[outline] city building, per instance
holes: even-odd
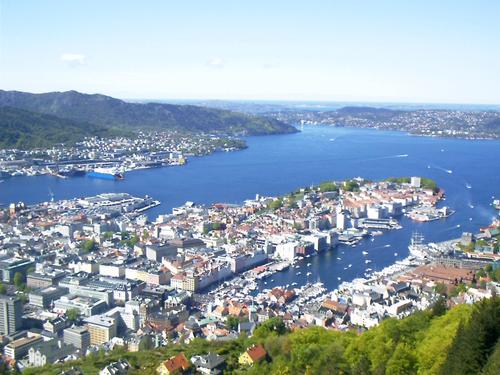
[[[4,355],[12,359],[16,360],[23,357],[28,354],[30,348],[38,343],[43,342],[42,336],[38,335],[34,335],[30,337],[24,337],[13,341],[8,344],[4,347]]]
[[[67,288],[52,286],[48,286],[43,289],[35,290],[29,293],[29,303],[32,305],[44,308],[49,308],[53,302],[68,293],[68,289]]]
[[[47,364],[51,364],[66,357],[71,354],[75,351],[74,347],[66,344],[58,339],[54,339],[46,341],[38,342],[28,350],[28,362],[30,366],[35,367],[39,367],[44,366]]]
[[[76,327],[71,327],[64,329],[63,335],[64,343],[70,345],[74,346],[74,347],[83,351],[86,351],[90,344],[91,339],[90,334],[88,327],[78,327],[74,326]]]
[[[15,297],[4,296],[0,296],[0,334],[9,335],[13,334],[17,331],[22,327],[22,319],[23,305],[21,300]]]
[[[60,280],[64,278],[66,274],[63,272],[57,272],[55,271],[50,273],[46,273],[32,272],[27,275],[27,286],[32,289],[46,288],[52,286],[57,285]]]
[[[13,258],[7,257],[3,257],[0,261],[0,273],[3,282],[10,283],[14,283],[14,277],[16,273],[20,273],[25,280],[27,272],[29,268],[34,266],[34,262],[28,259],[23,259],[12,257]]]
[[[53,302],[54,307],[53,310],[58,313],[65,313],[69,310],[75,309],[79,311],[81,315],[89,317],[90,316],[102,313],[108,309],[108,307],[105,301],[94,298],[88,297],[82,297],[69,294],[71,295],[66,295],[57,300]]]
[[[88,328],[90,335],[90,341],[91,345],[99,345],[107,342],[117,335],[117,323],[114,318],[103,315],[94,315],[89,317],[84,320]]]

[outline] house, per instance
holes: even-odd
[[[262,345],[254,345],[246,350],[245,352],[240,355],[239,359],[239,363],[243,365],[250,365],[250,366],[256,363],[258,363],[266,359],[267,357],[267,353]]]
[[[84,373],[79,367],[73,366],[69,369],[65,370],[58,374],[61,375],[84,375]]]
[[[157,373],[161,375],[166,375],[183,373],[190,368],[190,363],[187,359],[183,353],[179,353],[179,354],[161,363],[157,368]]]
[[[48,364],[54,363],[66,357],[75,352],[75,347],[64,343],[60,340],[50,340],[48,341],[43,341],[30,348],[28,352],[28,363],[33,367],[39,367],[44,366]]]
[[[254,322],[248,321],[250,322],[240,322],[238,325],[238,333],[246,333],[247,335],[248,336],[252,336],[255,329],[256,328],[256,324]]]
[[[116,362],[112,362],[99,372],[99,375],[126,375],[130,369],[131,367],[127,360],[121,359]]]
[[[222,374],[222,372],[225,367],[225,357],[212,353],[208,353],[207,355],[195,356],[191,357],[191,362],[195,367],[196,371],[204,374],[211,375],[215,375]]]

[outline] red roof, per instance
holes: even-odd
[[[265,358],[267,356],[267,352],[265,350],[262,345],[257,345],[251,347],[247,349],[247,354],[249,355],[253,362],[258,362]]]
[[[167,369],[169,373],[172,373],[176,371],[185,370],[189,368],[190,367],[190,363],[187,359],[183,353],[179,353],[179,354],[165,361],[164,364],[165,368]]]

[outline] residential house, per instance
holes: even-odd
[[[248,365],[250,366],[256,363],[258,363],[266,359],[267,357],[267,353],[262,345],[254,345],[246,350],[245,352],[240,355],[239,359],[239,363],[242,365]]]
[[[206,355],[195,356],[191,358],[191,362],[194,366],[197,372],[208,375],[215,375],[222,374],[222,372],[225,367],[225,359],[224,357],[214,353],[209,353]]]
[[[167,375],[183,373],[188,370],[191,364],[187,359],[183,353],[179,353],[179,354],[161,363],[157,368],[157,373],[160,375]]]

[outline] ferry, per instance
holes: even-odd
[[[119,180],[124,179],[124,175],[118,169],[114,168],[95,168],[95,169],[87,174],[89,177],[96,178],[112,180]]]

